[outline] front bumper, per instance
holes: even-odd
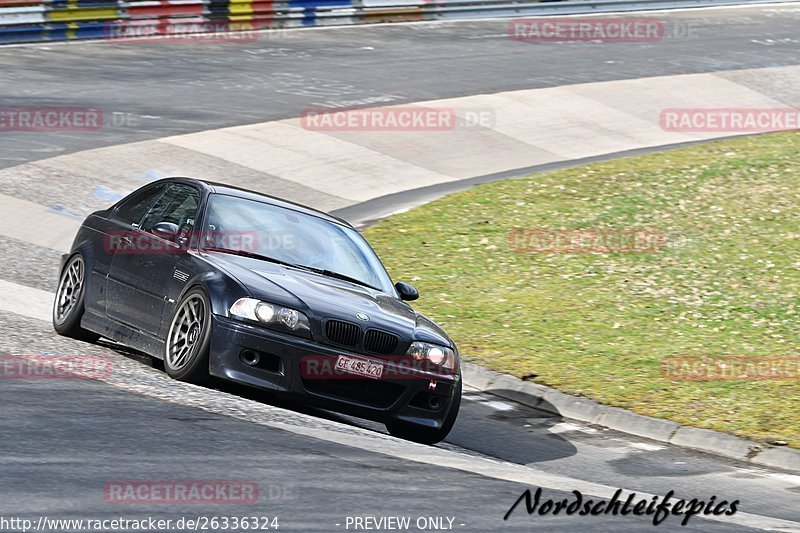
[[[281,394],[318,407],[378,421],[399,420],[435,429],[441,427],[451,406],[456,385],[461,378],[460,373],[441,375],[397,366],[385,357],[354,354],[306,339],[258,327],[217,315],[212,315],[210,373],[215,376]],[[309,375],[301,370],[301,361],[310,356],[332,368],[340,354],[384,363],[388,371],[380,380],[350,376],[342,379],[329,375]],[[259,361],[257,365],[243,363],[243,358],[257,354]]]

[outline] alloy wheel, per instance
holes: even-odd
[[[168,335],[167,362],[172,371],[179,371],[188,365],[197,351],[202,339],[205,326],[206,315],[205,302],[199,295],[193,295],[184,301],[174,318]]]
[[[64,323],[79,303],[79,299],[84,286],[84,273],[85,271],[83,259],[77,254],[71,261],[65,269],[60,282],[57,293],[55,315],[56,321],[60,324]]]

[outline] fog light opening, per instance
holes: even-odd
[[[442,400],[440,396],[432,395],[431,395],[428,400],[428,407],[432,410],[438,410],[442,405]]]
[[[257,366],[260,361],[260,355],[256,352],[249,350],[245,350],[240,354],[240,358],[243,363],[249,366]]]

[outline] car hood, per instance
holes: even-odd
[[[318,323],[327,318],[334,318],[360,324],[365,328],[372,327],[391,331],[407,339],[452,344],[444,331],[405,302],[377,290],[340,280],[297,269],[246,257],[217,253],[205,253],[204,257],[236,278],[251,294],[254,298],[301,310]],[[366,321],[358,319],[356,313],[362,313],[370,319]]]

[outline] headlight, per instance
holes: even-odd
[[[295,309],[279,306],[251,298],[241,298],[234,303],[230,309],[230,314],[236,317],[258,322],[269,325],[281,325],[293,331],[306,336],[310,336],[310,322],[305,314]]]
[[[426,360],[435,365],[448,370],[454,370],[456,366],[455,354],[453,350],[447,347],[420,341],[414,341],[411,345],[406,354],[418,361]]]
[[[300,320],[300,312],[296,310],[288,308],[282,308],[278,314],[278,321],[291,329],[295,329],[298,325]]]

